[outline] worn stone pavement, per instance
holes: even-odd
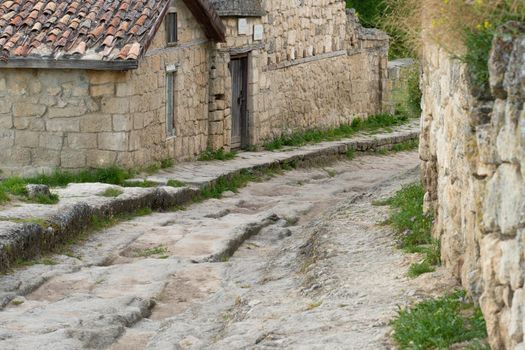
[[[402,185],[416,180],[418,159],[416,152],[406,152],[385,156],[363,156],[351,161],[340,161],[325,168],[298,169],[248,186],[236,194],[227,192],[224,198],[192,205],[184,210],[154,214],[122,223],[93,235],[64,255],[49,256],[54,265],[39,264],[19,269],[0,277],[0,300],[11,300],[0,312],[0,349],[110,349],[114,350],[151,349],[389,349],[388,321],[398,307],[418,296],[441,289],[431,274],[418,280],[408,280],[405,276],[411,258],[398,251],[390,228],[378,224],[386,218],[387,208],[371,206],[372,200],[390,195]]]
[[[107,184],[93,183],[70,184],[66,187],[51,189],[61,200],[55,205],[46,205],[14,200],[0,206],[0,272],[8,270],[18,260],[32,259],[80,235],[91,226],[93,219],[106,220],[122,214],[129,214],[143,208],[148,208],[161,211],[192,202],[192,200],[204,186],[209,186],[219,179],[231,176],[243,170],[252,171],[278,167],[290,162],[301,164],[324,162],[345,156],[348,150],[359,151],[370,151],[388,149],[401,142],[417,139],[419,135],[418,121],[413,121],[408,124],[370,134],[364,133],[358,134],[351,138],[293,148],[287,148],[277,152],[242,152],[235,159],[224,162],[218,161],[181,163],[150,176],[146,175],[134,180],[141,181],[146,179],[156,183],[155,187],[121,187]],[[117,189],[122,193],[116,197],[106,197],[103,192],[110,188]],[[182,181],[185,185],[179,188],[168,186],[170,180]],[[0,305],[6,304],[4,299]]]

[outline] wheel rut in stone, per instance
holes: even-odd
[[[319,168],[294,170],[259,183],[252,183],[237,194],[227,193],[224,198],[205,201],[175,212],[157,213],[122,223],[93,235],[72,250],[74,254],[52,256],[57,265],[37,265],[25,268],[0,278],[0,300],[13,300],[0,313],[0,347],[7,349],[79,349],[98,348],[123,349],[214,348],[218,349],[255,348],[289,343],[292,348],[299,331],[292,328],[299,325],[294,321],[282,329],[267,325],[304,316],[307,327],[312,312],[323,309],[311,296],[323,289],[312,284],[298,283],[297,276],[308,272],[310,258],[301,254],[310,234],[308,230],[326,212],[353,197],[369,193],[374,187],[417,166],[417,154],[411,152],[397,154],[387,157],[365,156],[352,161],[340,161],[329,166],[335,173]],[[285,309],[272,304],[281,300],[296,305]],[[345,328],[340,321],[330,320],[331,316],[323,322]],[[323,335],[327,330],[312,324],[312,331]],[[406,180],[397,179],[396,186]],[[358,291],[351,298],[360,296]]]

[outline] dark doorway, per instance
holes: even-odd
[[[249,145],[249,130],[247,110],[248,84],[248,55],[243,56],[235,56],[231,58],[230,69],[232,80],[232,141],[231,148],[236,149],[243,148]]]

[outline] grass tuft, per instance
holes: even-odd
[[[177,180],[171,179],[173,180],[168,180],[167,185],[167,186],[172,187],[178,188],[180,187],[184,187],[186,184],[184,182]]]
[[[135,173],[116,167],[110,167],[102,169],[89,169],[78,172],[73,172],[61,170],[57,170],[50,174],[42,174],[32,177],[24,178],[13,176],[0,181],[0,203],[8,201],[10,195],[18,196],[27,198],[26,184],[39,184],[46,185],[50,187],[64,187],[71,183],[105,183],[117,185],[122,185],[128,179],[132,177]],[[58,202],[58,198],[55,194],[44,198],[36,198],[36,203],[49,204],[54,204]]]
[[[323,302],[324,301],[316,301],[318,302],[313,302],[307,305],[306,311],[307,310],[312,310],[321,306]]]
[[[153,212],[151,208],[142,208],[130,213],[122,213],[109,217],[101,218],[97,216],[91,216],[91,223],[90,227],[88,231],[99,231],[110,227],[115,225],[120,222],[130,220],[137,217],[149,215]]]
[[[16,260],[15,265],[15,266],[20,267],[27,267],[37,265],[42,265],[53,266],[58,264],[56,261],[50,258],[32,259],[23,259],[21,258]]]
[[[34,217],[32,218],[25,218],[5,217],[0,217],[0,221],[8,221],[17,223],[30,224],[34,224],[38,225],[42,227],[47,227],[49,226],[49,222],[47,220],[39,218]]]
[[[9,201],[9,196],[5,188],[1,186],[0,187],[0,204],[4,203]]]
[[[408,57],[412,57],[414,54],[413,50],[410,44],[407,40],[407,34],[403,29],[401,25],[397,27],[385,25],[385,18],[390,15],[391,9],[391,0],[347,0],[346,3],[347,8],[355,8],[360,22],[364,27],[375,28],[379,28],[386,31],[389,35],[391,39],[389,47],[389,59]]]
[[[355,159],[356,155],[356,153],[355,149],[348,149],[346,153],[346,157],[348,160],[352,160]]]
[[[218,160],[222,161],[234,159],[236,156],[236,152],[227,152],[222,148],[221,148],[217,150],[213,150],[209,149],[204,152],[198,156],[198,161],[207,161]]]
[[[399,152],[408,151],[416,149],[418,149],[419,145],[419,140],[415,139],[410,140],[406,141],[393,145],[393,146],[391,150],[393,152]]]
[[[412,278],[414,278],[426,273],[434,272],[435,271],[435,267],[425,260],[423,262],[417,263],[412,264],[409,268],[408,276]]]
[[[465,292],[459,291],[449,295],[435,299],[426,300],[411,308],[399,310],[397,316],[391,323],[394,330],[394,338],[401,349],[448,349],[451,345],[476,339],[482,339],[487,336],[486,327],[481,310],[470,303],[465,302]]]
[[[123,192],[121,189],[113,188],[109,188],[100,194],[100,195],[104,197],[116,197],[120,196]]]
[[[419,184],[413,184],[404,187],[403,189],[397,192],[394,196],[383,203],[389,205],[394,209],[391,214],[389,220],[390,223],[400,235],[403,248],[411,252],[415,250],[419,250],[421,246],[432,244],[431,232],[432,222],[432,217],[423,214],[423,199],[425,193],[423,187]]]
[[[150,188],[159,186],[159,183],[147,180],[139,180],[137,181],[127,181],[122,183],[121,186],[126,187],[131,187]]]
[[[365,119],[356,118],[349,124],[343,124],[338,127],[331,129],[313,129],[300,132],[296,132],[273,139],[263,144],[263,148],[268,151],[275,151],[287,146],[302,146],[306,144],[317,143],[325,141],[334,141],[353,136],[357,132],[367,131],[371,132],[390,127],[403,124],[410,120],[405,115],[378,114]]]
[[[32,202],[34,202],[40,204],[50,205],[57,204],[59,201],[59,196],[56,194],[50,193],[52,194],[46,195],[40,194],[34,197],[35,198],[28,199]]]
[[[432,238],[431,232],[433,220],[432,215],[425,215],[423,212],[423,199],[425,193],[423,187],[419,184],[412,184],[405,187],[399,191],[391,198],[385,201],[372,203],[375,205],[388,205],[393,209],[388,220],[388,224],[392,225],[396,231],[398,235],[400,243],[400,248],[410,253],[421,253],[424,257],[420,263],[413,264],[409,269],[408,275],[411,277],[416,277],[424,273],[433,272],[440,263],[440,242]]]
[[[200,194],[196,197],[195,201],[202,201],[206,199],[213,198],[221,198],[223,192],[230,191],[237,192],[239,188],[245,187],[248,183],[257,180],[257,176],[251,172],[246,170],[243,170],[238,173],[232,176],[220,177],[213,185],[202,188]]]
[[[158,246],[141,250],[137,251],[134,253],[134,257],[142,257],[146,258],[148,257],[157,256],[160,258],[167,258],[167,254],[169,253],[168,248],[162,245]]]
[[[161,161],[160,165],[161,169],[166,169],[172,167],[175,163],[173,159],[165,159]]]

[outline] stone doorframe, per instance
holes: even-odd
[[[250,112],[248,108],[248,104],[251,99],[249,88],[250,56],[249,52],[238,54],[230,54],[229,70],[231,77],[231,85],[232,97],[230,101],[231,105],[232,139],[232,148],[242,149],[252,144],[251,139],[251,127],[253,122],[250,119]]]
[[[229,66],[231,58],[241,55],[247,56],[248,62],[248,73],[247,104],[248,140],[247,145],[253,145],[257,143],[258,132],[257,131],[258,124],[255,111],[256,102],[257,82],[256,78],[260,73],[261,69],[258,65],[257,61],[258,53],[257,48],[250,46],[241,48],[232,48],[216,49],[211,51],[209,108],[209,124],[208,147],[212,149],[217,149],[224,148],[226,151],[231,149],[232,116],[231,115],[232,91],[232,81]]]
[[[258,51],[259,46],[251,45],[238,48],[232,48],[228,50],[230,59],[233,58],[246,57],[248,62],[247,83],[247,99],[246,116],[248,124],[247,146],[255,145],[258,141],[257,136],[257,129],[258,125],[255,111],[256,95],[256,87],[257,81],[255,78],[259,75],[262,68],[258,62],[257,58],[258,56]],[[231,80],[230,82],[230,89],[231,87]]]

